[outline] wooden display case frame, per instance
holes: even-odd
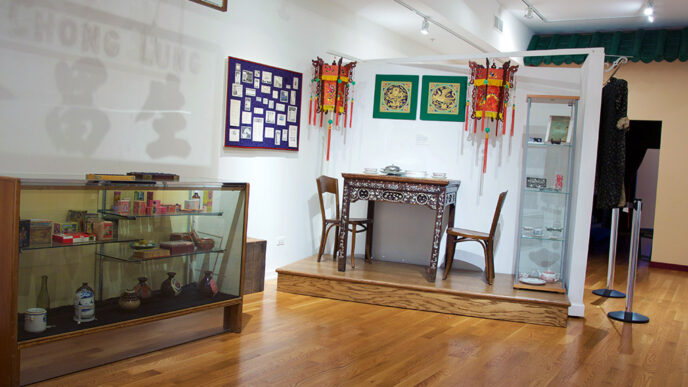
[[[0,385],[17,386],[23,383],[32,383],[41,379],[24,380],[21,374],[20,362],[24,361],[25,355],[21,352],[29,349],[35,353],[43,345],[50,345],[53,352],[55,344],[64,348],[70,348],[70,340],[80,340],[82,346],[88,335],[102,339],[103,332],[111,337],[119,329],[127,329],[127,334],[131,334],[131,329],[138,327],[141,332],[146,332],[146,326],[160,328],[160,323],[168,319],[174,325],[174,318],[186,318],[190,315],[200,312],[208,312],[222,308],[221,314],[222,326],[212,334],[206,323],[199,332],[187,333],[177,342],[158,342],[153,349],[140,348],[112,354],[110,358],[100,360],[95,364],[91,364],[88,368],[192,340],[223,332],[242,332],[242,320],[246,242],[249,196],[249,183],[223,183],[205,187],[219,189],[230,187],[245,193],[239,200],[244,206],[240,283],[238,298],[202,305],[75,331],[18,342],[18,282],[20,201],[22,188],[22,179],[0,176],[0,246],[4,247],[0,252],[0,308],[3,312],[0,318],[0,358]],[[91,184],[81,180],[46,180],[43,184],[36,180],[27,179],[30,189],[91,190],[112,190],[132,188],[139,188],[143,190],[194,190],[205,189],[202,184],[163,182],[152,184],[119,184],[105,183]],[[44,379],[60,376],[51,374],[47,375]]]

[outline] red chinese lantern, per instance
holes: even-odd
[[[483,168],[483,173],[486,173],[486,168],[489,133],[489,127],[485,130],[486,120],[491,120],[495,129],[493,133],[497,136],[500,120],[502,124],[502,134],[506,135],[506,128],[507,110],[511,92],[514,87],[514,74],[518,69],[518,65],[511,66],[509,61],[505,62],[499,69],[493,61],[492,65],[487,59],[485,67],[474,62],[468,62],[471,72],[470,83],[473,88],[471,106],[472,112],[470,116],[474,120],[473,127],[474,133],[477,133],[477,120],[481,119],[481,131],[485,132],[485,146]],[[511,136],[513,136],[513,126],[515,111],[515,106],[512,105],[511,128]]]
[[[309,125],[311,122],[311,111],[313,115],[312,124],[316,125],[318,112],[320,115],[320,126],[323,127],[324,116],[329,114],[334,115],[328,121],[327,161],[329,161],[331,132],[332,128],[332,123],[334,120],[335,126],[339,126],[339,116],[343,114],[343,126],[347,127],[347,117],[349,120],[349,128],[352,122],[353,97],[349,98],[354,94],[352,88],[355,83],[352,79],[353,70],[357,62],[350,62],[344,65],[341,58],[337,61],[333,61],[332,64],[327,64],[319,57],[311,62],[314,67],[311,92],[316,96],[311,97],[311,102],[315,100],[314,109],[309,104]]]

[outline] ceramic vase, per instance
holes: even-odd
[[[198,287],[201,294],[208,297],[212,297],[216,295],[218,291],[218,288],[216,283],[212,277],[213,271],[206,271],[203,277],[198,283]]]
[[[128,311],[132,311],[138,309],[141,303],[141,301],[136,294],[136,291],[132,289],[126,289],[121,295],[118,301],[118,304],[121,309]]]
[[[79,323],[83,322],[87,322],[95,320],[95,301],[93,289],[88,286],[87,282],[84,282],[81,287],[76,290],[74,297],[74,305],[75,311],[74,320]]]
[[[47,287],[47,282],[48,278],[46,274],[41,277],[41,287],[37,298],[36,305],[37,308],[41,308],[46,310],[46,311],[50,309],[50,299]]]
[[[168,297],[178,296],[181,292],[181,283],[173,277],[177,274],[173,272],[167,272],[168,278],[162,282],[161,287],[161,295]]]
[[[145,302],[151,298],[153,294],[152,288],[147,284],[147,277],[139,277],[138,280],[139,282],[135,286],[133,290],[135,291],[137,297],[143,302]]]

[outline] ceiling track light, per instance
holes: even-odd
[[[526,14],[523,16],[527,19],[532,19],[534,17],[533,14],[533,8],[528,6]]]
[[[643,14],[646,16],[648,16],[648,18],[654,15],[654,6],[652,1],[648,1],[648,2],[644,9],[643,10]]]
[[[428,18],[424,18],[422,24],[420,31],[421,34],[428,35],[429,33],[429,22]]]
[[[653,15],[649,15],[648,17],[648,21],[651,23],[653,23],[655,19]]]

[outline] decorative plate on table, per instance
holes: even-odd
[[[521,278],[518,280],[522,283],[528,284],[531,285],[543,285],[547,282],[546,281],[539,278],[528,277],[526,278]]]
[[[143,241],[130,242],[130,247],[135,250],[147,249],[154,248],[158,246],[158,244],[148,241],[143,240]]]

